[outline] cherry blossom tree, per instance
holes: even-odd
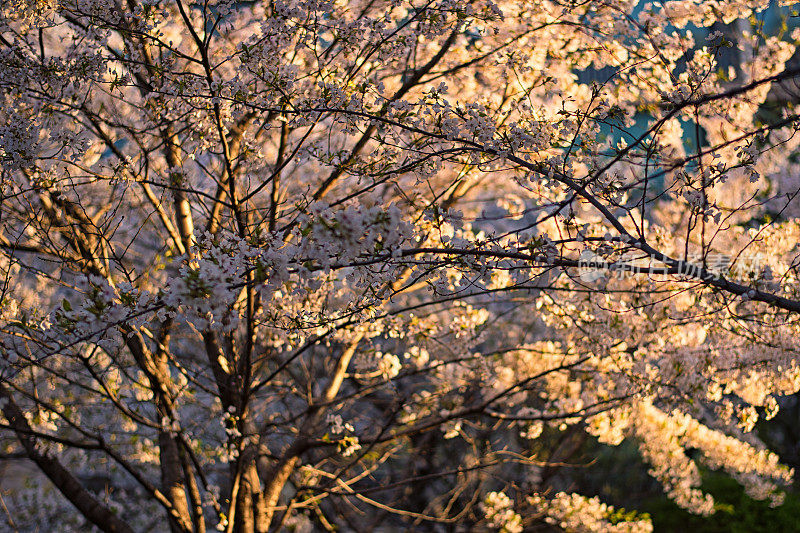
[[[756,421],[776,415],[781,396],[798,392],[800,185],[800,108],[789,95],[800,70],[788,66],[800,34],[763,24],[767,2],[748,0],[591,1],[439,0],[5,0],[0,7],[0,274],[0,450],[5,461],[35,466],[2,500],[4,519],[13,530],[240,532],[470,527],[513,532],[545,523],[571,531],[651,531],[647,516],[619,512],[593,495],[576,493],[558,479],[582,442],[635,443],[652,476],[679,506],[699,515],[715,513],[714,499],[700,489],[701,468],[722,469],[751,495],[778,505],[793,474],[752,432]]]

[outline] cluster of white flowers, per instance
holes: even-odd
[[[484,499],[483,504],[485,517],[490,527],[502,533],[521,533],[523,530],[522,520],[521,516],[514,511],[512,500],[503,492],[489,492]]]
[[[326,420],[329,426],[331,433],[335,435],[341,434],[346,431],[350,432],[354,431],[352,424],[348,423],[344,423],[341,415],[337,414],[328,414]]]
[[[7,30],[6,25],[8,21],[13,21],[19,30],[25,32],[36,25],[45,23],[48,18],[52,16],[58,4],[57,0],[9,0],[4,2],[0,7],[0,31]]]
[[[573,531],[577,533],[649,533],[654,530],[651,521],[646,517],[633,520],[616,519],[614,507],[603,503],[596,497],[590,498],[574,493],[557,492],[550,500],[539,494],[535,494],[528,499],[534,508],[545,514],[546,521],[567,531]]]
[[[355,430],[354,426],[348,422],[344,422],[342,416],[338,414],[328,414],[326,420],[331,434],[336,436],[341,435],[336,442],[338,451],[345,457],[350,456],[361,448],[358,437],[352,434]]]
[[[641,440],[641,447],[644,457],[651,463],[653,475],[660,480],[676,503],[699,514],[713,513],[713,498],[699,491],[700,476],[695,462],[685,455],[684,450],[689,447],[699,450],[703,462],[713,469],[723,469],[744,485],[748,494],[755,499],[770,499],[773,504],[779,504],[784,496],[777,488],[777,483],[785,484],[790,482],[793,476],[793,470],[780,464],[777,455],[705,426],[689,415],[677,412],[666,414],[646,401],[636,408],[632,418],[635,433]]]

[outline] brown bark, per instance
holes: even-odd
[[[267,488],[264,493],[264,504],[265,512],[262,527],[262,531],[267,531],[274,516],[275,509],[282,490],[294,469],[299,459],[299,455],[294,454],[284,459],[272,471],[272,477],[268,481]]]
[[[70,501],[83,516],[102,531],[110,533],[133,533],[133,530],[90,492],[55,458],[42,451],[41,443],[34,434],[23,413],[14,401],[7,389],[0,383],[0,402],[4,403],[2,411],[23,447],[27,455],[51,481],[66,499]]]
[[[170,518],[170,528],[175,533],[193,530],[185,484],[185,477],[183,472],[180,451],[176,437],[168,429],[161,429],[158,435],[162,491],[170,501],[177,515]],[[156,399],[157,412],[162,421],[171,421],[174,417],[174,395],[168,362],[167,352],[170,340],[169,332],[171,325],[168,321],[163,325],[158,348],[154,356],[155,371],[151,385]]]
[[[175,533],[193,529],[182,473],[178,447],[174,437],[165,431],[160,431],[158,437],[160,453],[161,482],[162,490],[169,500],[180,519],[176,518],[171,519],[170,528]],[[181,524],[175,524],[179,520]]]

